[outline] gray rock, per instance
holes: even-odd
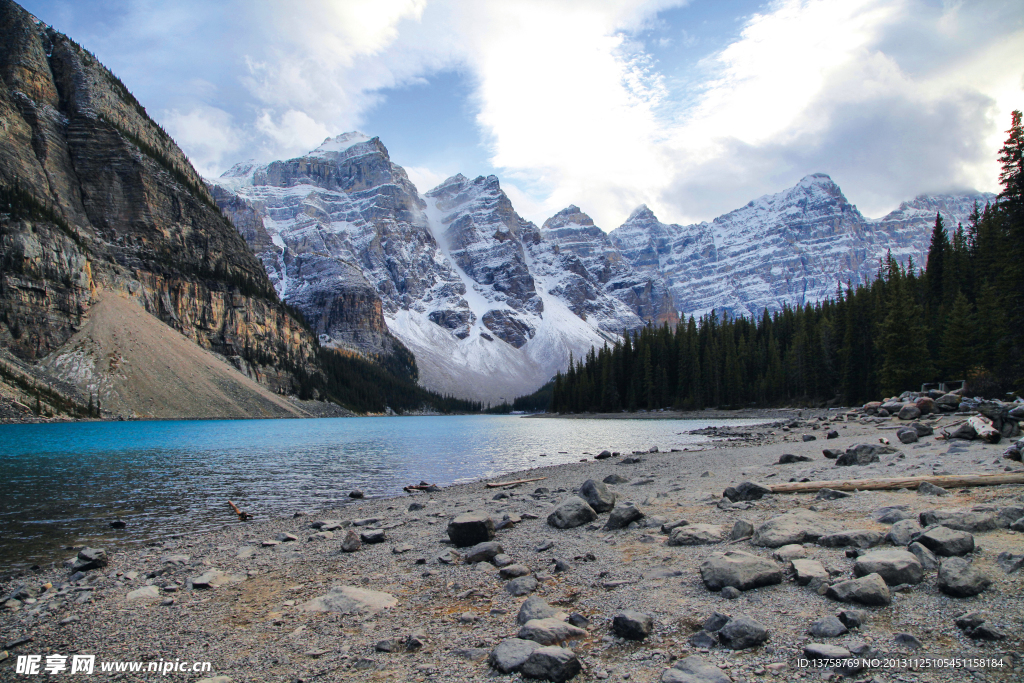
[[[905,506],[889,506],[876,509],[872,515],[874,520],[880,523],[893,524],[902,520],[914,518],[916,516],[907,510]]]
[[[689,637],[688,642],[692,647],[704,649],[710,649],[718,644],[717,636],[705,630],[701,630]]]
[[[914,422],[909,426],[916,431],[918,437],[922,437],[934,434],[933,433],[933,429],[931,426],[918,422]]]
[[[609,490],[605,484],[588,478],[579,489],[579,497],[586,501],[589,506],[596,512],[600,513],[612,510],[615,504],[615,494]]]
[[[826,439],[831,440],[829,439],[834,439],[839,437],[839,432],[833,429],[834,430],[828,430],[826,433]]]
[[[699,566],[703,582],[709,590],[717,591],[727,586],[731,586],[740,590],[748,590],[759,587],[782,583],[782,574],[777,565],[766,559],[741,551],[714,552]]]
[[[795,581],[800,585],[807,585],[816,580],[824,582],[830,578],[829,573],[819,561],[806,559],[793,559],[792,563]]]
[[[720,641],[728,649],[739,650],[748,649],[762,644],[768,640],[769,634],[768,629],[755,620],[745,615],[738,615],[730,619],[717,633]]]
[[[887,585],[882,577],[877,574],[870,574],[857,579],[841,581],[829,587],[826,592],[827,597],[844,602],[855,602],[869,606],[885,606],[891,604],[891,596]]]
[[[895,453],[895,449],[889,446],[872,444],[857,444],[848,447],[846,451],[836,459],[836,466],[852,466],[857,465],[861,466],[879,462],[881,455]]]
[[[850,610],[843,610],[838,613],[837,617],[848,629],[857,628],[861,626],[867,622],[869,613],[864,610],[848,609]]]
[[[872,530],[848,530],[822,536],[818,539],[818,544],[824,547],[845,547],[852,546],[858,548],[864,549],[876,546],[880,542],[882,537],[879,532]]]
[[[602,450],[599,454],[595,456],[595,460],[596,459],[600,460],[609,458],[613,456],[609,450]]]
[[[754,532],[754,528],[752,524],[745,520],[737,520],[733,525],[729,536],[730,540],[738,540],[744,538],[748,538],[752,536]]]
[[[816,621],[811,624],[808,630],[808,634],[817,638],[835,638],[848,632],[848,628],[840,619],[835,616],[827,616]]]
[[[839,456],[843,454],[843,451],[836,449],[822,449],[823,456],[827,459],[831,459],[833,460],[838,459]]]
[[[359,534],[350,528],[346,533],[341,545],[342,552],[354,552],[360,549],[362,542]]]
[[[836,500],[850,497],[851,494],[843,491],[825,488],[818,491],[815,497],[816,500]]]
[[[803,650],[805,658],[812,660],[826,660],[845,659],[851,657],[851,652],[845,648],[833,645],[820,643],[810,643],[804,646]]]
[[[999,528],[1010,528],[1013,523],[1019,519],[1024,518],[1024,506],[1004,506],[997,510]]]
[[[521,564],[512,564],[504,567],[499,570],[499,574],[502,578],[509,579],[531,575],[532,571],[528,566]]]
[[[389,593],[376,591],[350,586],[338,586],[331,589],[328,593],[313,599],[299,606],[299,610],[313,612],[332,612],[346,614],[357,614],[374,613],[397,606],[397,599]]]
[[[908,551],[914,554],[925,571],[930,571],[936,569],[939,564],[937,557],[926,547],[920,543],[915,542],[908,545]]]
[[[644,512],[638,507],[632,504],[624,504],[614,508],[608,518],[604,527],[605,529],[610,530],[622,529],[633,523],[642,520],[645,516]]]
[[[508,638],[499,643],[491,652],[488,658],[488,662],[492,667],[505,674],[517,672],[535,650],[539,649],[541,645],[535,641],[516,638]]]
[[[522,625],[531,620],[554,618],[563,613],[548,604],[546,601],[539,597],[529,597],[521,606],[517,616],[517,624]]]
[[[912,428],[906,427],[898,430],[896,434],[898,440],[903,444],[909,444],[917,442],[919,438],[916,430]]]
[[[589,626],[590,620],[584,616],[578,613],[574,613],[569,616],[568,621],[571,625],[575,626],[582,629],[586,629]]]
[[[745,481],[735,487],[729,487],[723,492],[723,496],[733,502],[760,500],[763,496],[771,494],[771,489],[763,485],[748,481]]]
[[[997,556],[996,563],[1002,568],[1005,573],[1009,574],[1024,567],[1024,554],[1018,555],[1005,550]]]
[[[1020,532],[1024,532],[1024,517],[1020,518],[1011,524],[1009,528],[1014,531]]]
[[[293,542],[298,541],[298,537],[293,534],[285,532],[281,532],[276,535],[274,539],[282,543]]]
[[[686,519],[679,519],[674,521],[664,523],[660,529],[662,533],[669,534],[676,528],[688,525],[690,522]]]
[[[161,597],[160,589],[156,586],[150,585],[132,591],[127,594],[126,598],[129,602],[138,601],[152,601],[159,600]]]
[[[926,527],[934,525],[941,525],[948,528],[967,532],[976,533],[989,531],[999,528],[999,515],[994,512],[982,512],[958,510],[930,510],[919,514],[921,527]]]
[[[381,529],[374,529],[372,530],[368,530],[360,533],[360,539],[363,543],[370,544],[376,544],[385,542],[387,539],[385,530]]]
[[[108,558],[105,549],[86,547],[79,551],[71,567],[71,572],[83,572],[102,568],[107,566],[108,562]]]
[[[630,482],[628,478],[621,476],[617,474],[612,474],[607,476],[602,480],[604,484],[616,485]]]
[[[507,583],[505,587],[506,592],[514,596],[524,596],[536,590],[538,586],[538,582],[536,578],[532,576],[524,576],[512,580]]]
[[[661,683],[731,683],[732,679],[722,670],[699,657],[692,655],[681,659],[674,664],[672,668],[667,669],[662,673]]]
[[[593,521],[597,518],[597,514],[586,501],[576,496],[570,496],[560,503],[555,510],[548,515],[547,522],[552,527],[563,529],[574,528]]]
[[[920,417],[922,413],[920,409],[917,405],[910,403],[906,404],[899,410],[897,415],[898,419],[906,421],[914,420]]]
[[[647,614],[635,611],[627,610],[619,613],[614,616],[612,624],[612,630],[617,636],[630,640],[644,640],[653,630],[653,617]]]
[[[778,464],[789,464],[801,462],[807,462],[812,461],[812,458],[802,455],[798,455],[786,453],[779,456]]]
[[[995,641],[1006,639],[1007,635],[1003,630],[992,624],[986,621],[971,629],[965,632],[968,637],[978,640]]]
[[[752,540],[752,544],[768,547],[778,547],[794,543],[813,542],[830,531],[821,517],[812,511],[801,509],[796,509],[770,519],[757,529]]]
[[[713,544],[723,542],[723,531],[720,526],[707,524],[692,524],[674,529],[667,540],[665,545],[674,546],[687,546]]]
[[[915,534],[922,530],[914,519],[903,519],[893,524],[886,537],[888,541],[894,545],[905,547],[911,543]]]
[[[983,623],[991,617],[987,612],[979,611],[970,611],[955,618],[954,622],[957,627],[964,630],[969,630],[975,628]]]
[[[502,546],[498,543],[494,541],[486,541],[477,544],[464,551],[463,557],[467,563],[473,563],[489,561],[493,559],[504,552]]]
[[[921,642],[917,637],[905,632],[895,634],[894,641],[898,646],[906,648],[906,649],[915,650],[921,649],[923,646]]]
[[[968,533],[951,529],[944,526],[934,526],[925,529],[913,539],[938,555],[946,557],[958,556],[973,552],[975,545],[973,536]]]
[[[737,599],[742,596],[740,590],[732,586],[727,586],[721,589],[720,594],[722,598],[729,600],[733,600]]]
[[[365,495],[363,491],[356,489],[358,490],[353,490],[348,494],[350,498],[357,499],[362,499]]]
[[[941,591],[951,596],[960,598],[973,596],[985,591],[991,584],[991,580],[981,572],[975,568],[965,559],[958,557],[951,557],[942,561],[939,567],[937,584]]]
[[[807,555],[807,551],[802,544],[791,544],[780,547],[773,552],[773,558],[782,562],[788,562],[796,559],[805,558]]]
[[[871,574],[878,574],[884,579],[887,585],[914,584],[920,583],[924,575],[923,567],[917,557],[912,553],[905,550],[876,550],[857,557],[854,567],[854,574],[859,577]]]
[[[702,627],[704,631],[712,632],[716,632],[722,628],[728,622],[731,617],[721,613],[713,612],[711,616],[705,621]]]
[[[519,670],[526,677],[548,680],[558,683],[562,683],[571,679],[581,671],[582,667],[575,654],[571,650],[554,646],[538,648],[531,653],[526,661],[521,666]]]
[[[450,541],[457,547],[466,547],[492,540],[495,534],[494,521],[485,513],[475,512],[460,514],[450,521],[447,527],[447,531]]]
[[[808,442],[815,441],[817,437],[815,435],[807,434],[803,434],[802,437],[802,441],[804,442]]]
[[[583,638],[587,635],[586,631],[555,617],[539,619],[532,619],[523,624],[516,636],[521,639],[534,641],[544,645],[560,644],[568,640]]]

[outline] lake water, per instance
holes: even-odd
[[[680,448],[708,441],[705,437],[686,435],[687,431],[714,424],[751,425],[756,420],[647,420],[533,419],[514,416],[453,416],[287,420],[102,422],[0,426],[0,572],[53,562],[73,554],[65,546],[100,545],[107,547],[168,537],[177,533],[221,528],[233,522],[227,499],[263,519],[343,505],[349,501],[348,492],[359,488],[369,497],[399,495],[404,485],[426,481],[443,485],[490,477],[524,469],[578,460],[606,448],[621,451]],[[128,525],[122,530],[113,530],[108,523],[118,517]]]

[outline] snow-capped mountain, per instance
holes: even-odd
[[[610,234],[611,240],[638,271],[663,277],[675,308],[685,315],[700,316],[713,310],[747,316],[817,301],[835,294],[839,285],[869,283],[877,274],[879,261],[889,249],[902,262],[911,257],[922,266],[936,212],[941,213],[948,228],[955,228],[958,222],[966,222],[976,200],[983,205],[995,197],[990,194],[923,196],[903,205],[880,220],[867,219],[845,197],[838,186],[826,174],[812,174],[784,192],[762,196],[743,207],[708,222],[684,226],[660,223],[647,207],[640,207],[625,223]]]
[[[262,260],[282,299],[302,311],[324,344],[370,353],[387,353],[394,335],[416,355],[421,383],[433,390],[494,403],[533,391],[566,365],[571,353],[580,354],[645,324],[627,302],[642,301],[652,285],[616,254],[605,236],[603,248],[612,254],[613,268],[603,256],[577,256],[560,242],[572,232],[568,224],[555,236],[518,216],[494,176],[471,179],[456,175],[422,197],[377,138],[351,133],[333,138],[303,157],[261,165],[242,162],[214,181],[216,199]],[[593,224],[581,213],[579,220]]]
[[[390,354],[398,340],[415,354],[422,384],[436,391],[494,403],[533,391],[566,365],[571,353],[579,356],[649,322],[675,322],[679,313],[699,316],[714,309],[744,316],[816,301],[834,294],[838,284],[870,282],[885,251],[923,263],[936,210],[951,228],[966,221],[975,201],[991,201],[992,195],[925,196],[906,203],[882,219],[866,219],[826,174],[812,174],[784,192],[764,196],[710,222],[684,226],[661,223],[646,205],[635,210],[623,225],[607,234],[576,206],[568,206],[539,227],[518,215],[496,177],[454,176],[422,195],[379,140],[356,132],[332,138],[302,157],[266,164],[240,163],[213,182],[212,193],[261,260],[282,299],[302,311],[324,344],[371,354]]]

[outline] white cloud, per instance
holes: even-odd
[[[421,194],[425,194],[439,185],[448,178],[456,174],[457,172],[448,173],[440,172],[426,167],[408,166],[403,166],[410,180],[416,187]]]
[[[187,112],[172,110],[163,113],[162,118],[168,131],[183,149],[187,150],[189,158],[199,173],[208,177],[217,174],[224,165],[238,160],[234,157],[245,145],[230,113],[214,107],[197,107]]]

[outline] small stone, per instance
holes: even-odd
[[[665,544],[669,546],[687,546],[713,544],[723,542],[723,531],[721,526],[708,524],[692,524],[674,528]]]
[[[674,664],[672,668],[666,669],[661,676],[661,683],[731,683],[732,679],[719,668],[707,662],[700,657],[692,655],[681,659]]]
[[[828,430],[826,433],[826,439],[834,439],[839,437],[839,432],[833,429],[834,430]]]
[[[586,629],[590,625],[590,620],[586,617],[578,613],[574,613],[569,616],[568,621],[571,625],[575,626],[582,629]]]
[[[954,621],[955,625],[962,630],[970,630],[979,626],[989,618],[989,613],[980,611],[971,611],[958,616]]]
[[[725,647],[735,650],[748,649],[762,644],[768,640],[769,632],[764,626],[755,620],[745,615],[737,615],[729,620],[718,632],[718,638]]]
[[[915,555],[925,571],[930,571],[936,569],[939,564],[937,557],[926,547],[920,543],[915,542],[908,545],[908,551]]]
[[[499,571],[499,575],[503,578],[508,579],[531,575],[530,574],[532,573],[530,568],[525,565],[519,564],[514,564],[501,568]]]
[[[534,641],[544,645],[550,645],[562,643],[568,640],[586,637],[587,632],[560,619],[553,618],[533,619],[522,625],[518,633],[517,638]]]
[[[816,500],[836,500],[850,497],[851,494],[843,491],[825,488],[818,491],[815,497]]]
[[[557,618],[561,612],[549,605],[546,601],[539,597],[529,597],[521,606],[517,616],[517,622],[520,626],[532,620],[552,618]]]
[[[294,542],[298,541],[298,537],[293,534],[285,532],[283,532],[276,535],[275,540],[281,543]]]
[[[899,429],[896,434],[898,440],[903,444],[909,444],[918,442],[919,437],[916,430],[908,427]]]
[[[360,490],[357,489],[352,491],[348,494],[350,498],[356,499],[360,499],[364,498],[364,493]]]
[[[942,488],[928,482],[922,482],[917,489],[918,495],[943,496],[948,496],[949,492]]]
[[[630,640],[644,640],[653,630],[653,619],[650,615],[634,611],[627,610],[619,613],[613,618],[612,629],[614,633],[620,637]]]
[[[822,453],[825,458],[834,460],[844,453],[843,451],[836,449],[823,449]]]
[[[872,515],[874,520],[880,523],[893,524],[901,520],[914,518],[914,515],[906,509],[906,506],[889,506],[876,509]]]
[[[812,461],[812,458],[802,455],[796,455],[787,453],[781,455],[778,461],[778,464],[790,464],[800,462],[805,462]]]
[[[741,596],[740,590],[732,586],[725,586],[721,591],[721,595],[724,599],[731,600],[735,600]]]
[[[828,572],[819,561],[804,559],[793,559],[792,564],[795,575],[796,582],[800,585],[808,585],[815,581],[826,582],[830,577]]]
[[[630,481],[629,479],[620,475],[616,474],[612,474],[605,477],[602,481],[606,484],[615,485],[627,483]]]
[[[812,637],[821,638],[831,638],[840,636],[848,632],[848,628],[840,619],[835,616],[828,616],[813,622],[809,627],[808,632]]]
[[[808,434],[803,434],[802,437],[802,441],[805,442],[809,442],[814,441],[816,440],[816,436]]]
[[[536,578],[532,576],[524,576],[512,580],[507,583],[505,587],[506,592],[514,596],[521,596],[529,594],[536,590],[538,586],[538,582]]]
[[[807,552],[803,545],[799,544],[790,544],[778,548],[773,554],[773,558],[781,562],[787,562],[806,557]]]
[[[862,549],[871,548],[878,544],[881,540],[881,534],[873,530],[859,529],[861,530],[850,530],[821,536],[818,540],[818,544],[824,547],[845,547],[850,546]]]
[[[919,533],[921,529],[915,520],[909,518],[898,521],[892,525],[887,535],[887,540],[894,545],[899,546],[907,546],[912,542],[915,534]]]
[[[493,559],[504,552],[502,546],[498,543],[494,541],[486,541],[477,544],[471,547],[464,552],[464,558],[467,563],[473,563],[489,561]]]
[[[857,628],[863,625],[867,621],[869,612],[862,610],[848,609],[850,610],[843,610],[838,613],[837,617],[848,629]]]
[[[745,481],[735,487],[730,487],[725,490],[723,496],[733,502],[759,500],[764,496],[772,493],[771,488],[749,481]]]
[[[127,594],[126,599],[129,601],[151,601],[161,599],[161,594],[159,588],[151,585],[131,591]]]
[[[1006,639],[1007,635],[1003,630],[987,622],[983,622],[976,627],[970,630],[966,633],[970,638],[978,640],[995,641]]]
[[[350,528],[346,533],[341,545],[342,551],[348,553],[357,551],[361,548],[362,542],[359,534]]]
[[[754,532],[754,526],[749,522],[743,519],[735,521],[729,535],[730,540],[737,540],[751,537]]]
[[[896,634],[893,641],[899,646],[912,650],[917,650],[922,648],[923,646],[920,640],[911,634],[902,632]]]
[[[688,639],[688,643],[693,647],[701,649],[710,649],[718,644],[718,639],[714,634],[704,630],[700,630]]]
[[[387,540],[385,532],[383,529],[375,529],[373,530],[368,530],[360,534],[360,539],[363,543],[370,544],[374,544],[381,543]]]

